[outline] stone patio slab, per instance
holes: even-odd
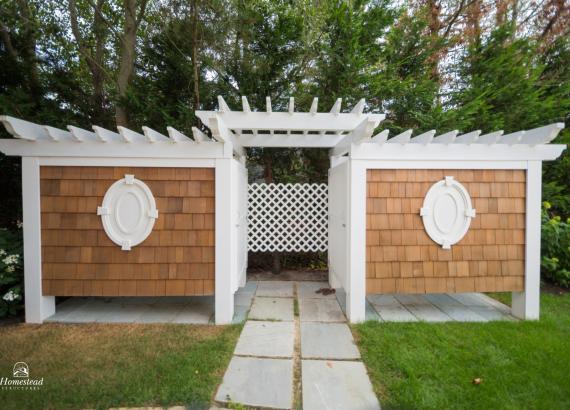
[[[356,346],[351,332],[348,326],[343,323],[330,323],[306,322],[301,324],[301,355],[303,359],[360,359],[360,354]]]
[[[370,410],[381,408],[372,386],[362,362],[317,360],[302,360],[302,373],[303,409],[307,410],[320,409],[363,409]]]
[[[328,299],[335,299],[336,297],[335,293],[324,295],[321,293],[315,293],[320,289],[327,288],[325,289],[330,289],[330,285],[326,282],[297,282],[297,293],[299,298],[305,298]]]
[[[491,306],[488,301],[481,297],[481,295],[476,293],[458,293],[456,294],[449,294],[449,296],[466,306],[472,306],[487,307]]]
[[[406,308],[415,316],[421,321],[432,322],[443,322],[454,321],[451,317],[433,305],[429,304],[424,305],[406,305]]]
[[[255,292],[257,288],[257,281],[247,281],[245,285],[245,286],[239,288],[236,292],[236,294],[248,293],[252,294],[255,293]]]
[[[293,297],[293,286],[294,282],[286,281],[259,281],[256,292],[256,296],[269,297]]]
[[[369,300],[372,305],[379,306],[401,306],[401,303],[396,299],[394,295],[380,294],[373,294],[367,296],[368,302]]]
[[[236,324],[244,322],[247,318],[247,315],[249,311],[249,305],[248,307],[242,306],[234,306],[234,315],[232,320],[232,324]]]
[[[402,306],[374,306],[382,320],[389,322],[413,322],[418,321],[417,317],[412,314],[412,313]]]
[[[334,299],[299,299],[300,318],[301,322],[313,321],[316,322],[344,322],[346,319],[340,307],[338,302]]]
[[[411,305],[418,306],[427,306],[432,305],[430,301],[425,298],[425,295],[413,294],[399,294],[394,296],[401,304],[407,307]]]
[[[366,299],[365,312],[365,321],[381,321],[381,319],[371,303],[367,300]]]
[[[276,322],[254,321],[247,321],[242,331],[234,352],[237,355],[269,357],[292,357],[294,345],[294,322]]]
[[[253,293],[244,293],[238,294],[237,292],[234,296],[234,305],[237,306],[244,306],[248,307],[251,306],[252,301],[253,297]]]
[[[244,405],[280,409],[290,409],[293,404],[293,359],[271,359],[249,358],[234,356],[231,361],[225,374],[221,385],[215,397],[216,401],[226,403],[230,402]]]
[[[208,324],[213,316],[214,312],[214,308],[213,304],[197,304],[193,305],[188,305],[184,306],[178,314],[173,318],[172,323],[197,324]]]
[[[165,305],[159,304],[157,305],[150,305],[148,309],[139,318],[136,322],[143,323],[168,323],[173,321],[183,308],[185,306],[176,304],[170,305]]]
[[[259,297],[255,297],[249,314],[249,318],[259,320],[271,320],[292,321],[294,317],[293,314],[293,299],[289,298],[279,298]]]
[[[138,322],[142,316],[148,312],[151,306],[147,305],[143,305],[127,304],[122,305],[118,304],[109,304],[114,307],[108,310],[100,316],[97,320],[98,322],[109,323],[131,323]]]
[[[488,320],[476,313],[468,307],[463,306],[457,307],[458,306],[440,305],[439,308],[453,319],[453,320],[461,322],[484,322]]]

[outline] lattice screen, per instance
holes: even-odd
[[[281,184],[256,183],[248,185],[248,249],[252,251],[325,251],[328,247],[328,184],[303,184],[299,183]]]

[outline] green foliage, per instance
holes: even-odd
[[[17,314],[23,306],[23,265],[22,242],[21,231],[13,232],[6,229],[0,229],[0,318]]]
[[[570,217],[564,221],[559,215],[550,215],[549,211],[551,207],[550,203],[544,201],[542,211],[542,254],[541,263],[543,276],[559,286],[570,287]]]

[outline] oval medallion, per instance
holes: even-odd
[[[432,240],[441,245],[445,249],[450,249],[452,245],[460,241],[467,232],[470,226],[471,218],[475,217],[475,209],[472,208],[470,196],[465,187],[450,176],[446,176],[445,179],[434,184],[428,191],[425,197],[423,205],[420,211],[422,217],[425,230]]]
[[[155,200],[148,186],[143,182],[134,178],[134,175],[125,175],[125,178],[117,181],[108,189],[104,196],[102,205],[97,210],[97,214],[101,216],[103,228],[110,239],[124,250],[128,250],[144,241],[151,233],[155,220],[158,216]]]

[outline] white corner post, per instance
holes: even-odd
[[[540,300],[540,259],[541,237],[541,191],[542,165],[541,161],[528,161],[526,184],[526,218],[525,261],[524,292],[512,292],[512,314],[518,318],[530,320],[535,320],[539,319]]]
[[[350,198],[348,210],[349,228],[348,240],[349,250],[349,259],[348,284],[346,304],[346,311],[348,318],[351,323],[357,323],[365,320],[366,277],[365,270],[366,246],[366,166],[364,161],[350,159],[349,186],[349,198]]]
[[[232,244],[232,208],[238,204],[231,203],[234,199],[232,195],[231,156],[230,158],[216,159],[215,164],[215,324],[228,324],[232,322],[234,311],[234,293],[232,283],[232,273],[235,268],[232,264],[234,262]]]
[[[40,193],[40,171],[38,158],[33,157],[22,157],[22,183],[23,217],[24,261],[25,314],[26,323],[41,323],[48,317],[55,314],[55,296],[43,296],[42,285],[41,240],[41,216]]]

